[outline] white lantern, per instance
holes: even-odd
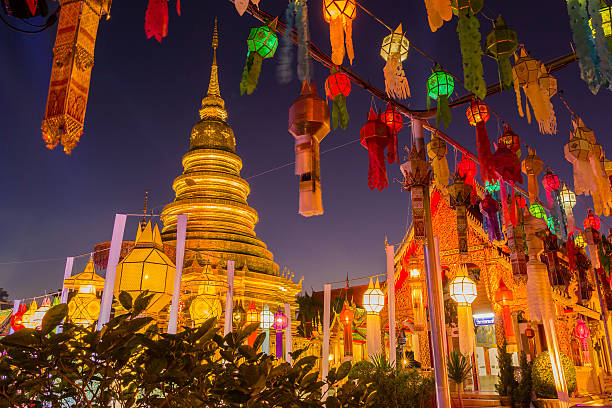
[[[274,323],[274,315],[269,309],[268,304],[264,305],[263,309],[260,314],[260,327],[265,330],[269,330],[272,326]]]
[[[453,281],[449,284],[450,294],[451,298],[456,301],[460,305],[470,305],[474,301],[477,296],[476,284],[467,276],[467,269],[465,265],[462,265],[459,269]]]
[[[368,314],[376,314],[380,312],[384,306],[385,302],[384,295],[380,288],[378,279],[377,278],[375,286],[370,278],[369,288],[365,292],[363,296],[363,306]]]

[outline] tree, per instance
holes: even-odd
[[[464,382],[470,377],[472,368],[471,364],[465,356],[457,350],[453,350],[450,354],[447,364],[448,372],[448,376],[450,380],[457,384],[458,396],[460,406],[463,408],[462,393],[462,387]]]
[[[304,296],[297,296],[298,309],[297,318],[300,322],[298,330],[303,337],[310,338],[312,334],[313,326],[317,327],[321,320],[320,316],[323,306],[319,301],[314,298],[312,292],[309,296],[306,292]]]
[[[8,293],[5,289],[0,287],[0,303],[3,303],[8,302],[9,298],[9,294]]]
[[[525,352],[523,351],[520,356],[520,367],[521,377],[517,387],[514,391],[514,401],[519,404],[523,408],[529,408],[532,398],[532,377],[531,373],[532,369],[532,363],[528,362],[526,356]]]
[[[499,368],[498,381],[495,386],[496,390],[500,396],[508,396],[512,399],[516,388],[518,384],[514,375],[514,368],[512,365],[512,355],[507,352],[507,344],[505,340],[502,346],[498,346],[498,360]]]

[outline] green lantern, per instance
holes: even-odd
[[[484,4],[484,0],[451,0],[451,7],[453,14],[459,16],[460,14],[463,15],[470,13],[473,15],[477,14],[482,9]]]
[[[557,234],[557,226],[558,220],[553,216],[548,216],[550,217],[546,217],[546,220],[547,226],[551,233],[556,234]]]
[[[485,183],[485,191],[492,195],[497,192],[500,191],[500,183],[499,179],[494,182],[495,183],[489,183],[491,182],[487,180]]]
[[[248,49],[247,58],[240,85],[241,96],[245,93],[250,94],[254,91],[257,85],[261,69],[263,59],[273,57],[278,45],[278,37],[275,31],[278,20],[276,17],[269,25],[252,28],[247,39],[247,43]]]
[[[544,219],[545,221],[546,217],[546,213],[544,207],[538,203],[534,203],[529,206],[529,211],[531,215],[537,218]]]
[[[511,89],[513,85],[512,67],[510,61],[510,56],[518,49],[518,41],[516,32],[506,25],[500,14],[494,25],[493,31],[488,34],[486,38],[487,42],[487,52],[497,60],[502,89],[506,90]]]
[[[431,98],[438,101],[437,105],[436,122],[437,127],[441,118],[444,123],[445,127],[449,126],[451,119],[451,114],[448,102],[448,98],[452,93],[454,89],[454,80],[452,76],[446,72],[437,64],[427,82],[427,107],[429,108]]]

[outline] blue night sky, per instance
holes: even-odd
[[[408,222],[409,196],[394,179],[402,178],[398,164],[388,165],[390,185],[384,192],[370,191],[367,184],[368,158],[366,150],[357,142],[321,155],[321,168],[325,215],[306,219],[298,214],[298,180],[291,165],[259,176],[255,175],[294,161],[294,139],[287,131],[288,108],[299,93],[298,79],[283,87],[276,82],[276,59],[264,61],[259,86],[252,96],[239,96],[239,83],[245,60],[247,35],[251,27],[261,24],[249,15],[239,16],[229,1],[182,0],[182,17],[175,15],[175,0],[171,0],[168,36],[161,44],[145,38],[143,26],[147,0],[117,1],[113,4],[111,20],[100,23],[83,137],[70,157],[59,148],[49,152],[42,143],[40,127],[47,95],[55,27],[38,35],[19,34],[0,24],[0,122],[2,126],[0,199],[0,284],[14,297],[34,296],[60,288],[65,257],[90,252],[96,242],[110,240],[115,213],[141,213],[145,188],[150,191],[150,204],[156,214],[173,199],[172,180],[182,172],[181,158],[188,148],[190,131],[208,83],[211,58],[210,41],[214,16],[219,18],[220,46],[218,53],[221,89],[244,165],[242,173],[252,187],[249,204],[257,210],[260,218],[256,231],[275,255],[276,262],[291,269],[297,278],[305,275],[304,288],[320,290],[323,283],[382,272],[385,266],[384,241],[400,242]],[[484,13],[493,18],[500,12],[535,58],[546,61],[571,52],[571,36],[565,3],[554,0],[512,2],[489,0]],[[455,74],[463,76],[455,18],[433,34],[429,30],[423,1],[363,1],[365,5],[392,28],[401,22],[410,41],[433,56]],[[504,117],[525,142],[537,149],[539,156],[572,186],[572,167],[563,156],[563,146],[569,138],[570,116],[557,97],[553,97],[558,123],[558,135],[544,135],[518,115],[513,90],[487,98],[486,102]],[[612,94],[604,88],[594,97],[581,79],[576,62],[555,74],[569,102],[612,156],[609,119]],[[379,49],[387,30],[360,10],[353,26],[356,58],[351,69],[377,86],[385,88]],[[355,85],[347,103],[351,119],[348,129],[331,132],[321,144],[321,152],[357,139],[373,98]],[[425,85],[432,63],[411,49],[404,66],[414,96],[406,103],[417,109],[425,107]],[[321,0],[309,0],[312,39],[326,54],[330,52],[328,29],[321,12]],[[453,121],[447,133],[475,153],[475,137],[461,107],[453,111]],[[261,0],[260,7],[269,14],[284,15],[286,0]],[[498,76],[494,60],[484,57],[485,78],[490,85]],[[321,95],[328,70],[314,61],[315,78]],[[495,141],[503,127],[494,118],[488,122],[489,137]],[[134,239],[137,218],[129,219],[125,239]],[[483,38],[493,28],[489,21],[479,16]],[[410,143],[410,129],[399,132],[400,147]],[[581,203],[574,211],[581,226],[586,207]],[[449,167],[454,170],[454,150],[449,148]],[[74,272],[84,267],[85,257],[77,259]],[[458,85],[453,98],[466,94]],[[578,199],[591,206],[591,199]]]

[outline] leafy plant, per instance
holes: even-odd
[[[448,376],[450,380],[457,384],[459,402],[461,407],[463,407],[462,394],[462,384],[470,377],[472,368],[471,364],[465,356],[457,350],[453,350],[450,354],[449,358],[447,362]]]
[[[527,408],[530,406],[532,399],[533,384],[532,383],[532,363],[528,362],[525,352],[521,352],[520,359],[519,358],[521,376],[520,380],[513,394],[514,400],[519,406],[523,408]]]
[[[513,399],[513,394],[518,384],[514,375],[514,368],[512,365],[512,354],[507,352],[507,344],[505,340],[502,346],[498,346],[498,360],[499,368],[498,381],[495,386],[497,393],[501,396],[509,396]]]
[[[299,333],[304,337],[310,338],[312,335],[313,327],[317,327],[320,323],[322,315],[323,304],[314,298],[312,292],[309,296],[306,292],[303,296],[299,295],[296,299],[299,307],[297,315],[297,319],[301,322],[298,328]]]
[[[551,365],[549,352],[545,351],[537,356],[533,363],[532,372],[533,387],[537,398],[557,398],[557,393]],[[576,379],[576,373],[574,364],[567,355],[560,353],[562,366],[564,371],[568,392],[571,393],[575,391],[577,386]]]

